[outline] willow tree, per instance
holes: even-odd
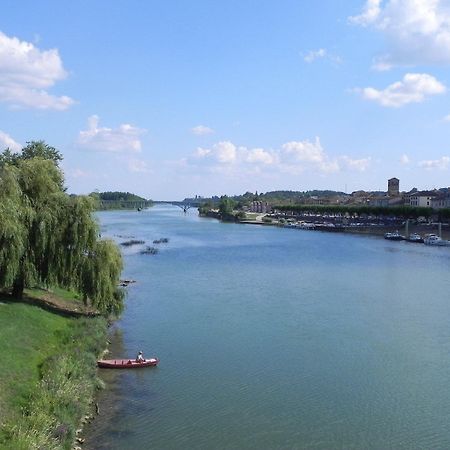
[[[123,291],[118,288],[119,277],[122,269],[122,260],[119,249],[113,242],[99,239],[99,226],[93,217],[94,201],[86,196],[73,197],[66,194],[63,187],[64,182],[63,175],[57,164],[58,160],[23,155],[12,163],[6,162],[0,165],[0,287],[9,289],[14,297],[21,298],[25,287],[37,285],[44,286],[57,286],[74,290],[82,295],[86,304],[91,304],[104,314],[117,314],[121,311],[123,303]]]

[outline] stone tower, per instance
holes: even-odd
[[[392,178],[388,180],[388,196],[393,197],[399,196],[399,179],[395,178]]]

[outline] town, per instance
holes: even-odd
[[[225,221],[235,221],[248,224],[273,225],[310,230],[337,232],[346,232],[379,235],[392,240],[409,240],[413,242],[424,242],[432,245],[449,246],[450,230],[449,226],[450,212],[450,188],[436,189],[432,191],[420,191],[415,188],[408,192],[400,191],[400,180],[394,177],[387,181],[387,191],[377,191],[373,192],[357,191],[350,194],[332,191],[312,191],[304,192],[278,191],[261,194],[248,192],[242,196],[202,198],[197,196],[193,199],[184,199],[185,203],[192,203],[198,205],[200,215],[219,219]]]

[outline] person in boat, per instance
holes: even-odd
[[[141,351],[139,351],[136,358],[136,362],[140,363],[145,362],[145,358],[143,356],[143,352]]]

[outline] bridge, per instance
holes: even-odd
[[[170,204],[178,207],[182,209],[185,214],[190,208],[194,208],[200,206],[201,202],[198,200],[190,200],[188,201],[154,201],[154,204]]]

